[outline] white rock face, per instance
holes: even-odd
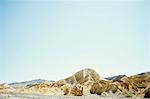
[[[92,69],[87,68],[83,70],[81,70],[77,72],[73,75],[65,79],[64,79],[66,83],[75,84],[79,84],[77,83],[84,84],[86,82],[91,81],[96,82],[102,79],[103,79],[103,78],[99,76],[99,75],[96,71]]]

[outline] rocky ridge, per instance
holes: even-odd
[[[87,68],[83,70],[81,70],[77,72],[71,76],[61,80],[54,82],[45,81],[40,83],[33,83],[29,86],[24,87],[20,88],[16,88],[12,87],[9,85],[0,85],[0,93],[10,92],[21,93],[39,94],[43,94],[59,96],[65,96],[63,95],[72,96],[83,96],[88,95],[95,94],[103,96],[107,96],[114,95],[112,96],[131,97],[142,97],[149,98],[150,96],[150,72],[147,72],[131,76],[128,77],[124,75],[121,75],[113,77],[110,79],[105,79],[100,76],[99,75],[96,71],[92,69]]]

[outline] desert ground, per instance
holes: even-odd
[[[81,96],[55,96],[47,95],[33,94],[27,94],[13,93],[3,93],[5,94],[0,94],[0,99],[132,99],[130,98],[123,97],[111,96],[112,97],[108,96],[110,97],[106,96],[108,97],[96,95]],[[141,99],[137,97],[135,98],[133,99]]]

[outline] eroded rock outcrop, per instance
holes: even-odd
[[[1,84],[0,85],[0,93],[5,92],[11,92],[15,91],[15,89],[7,84],[5,83]]]
[[[76,72],[75,74],[65,79],[64,79],[66,83],[75,84],[84,84],[86,82],[90,81],[97,82],[101,79],[103,78],[101,77],[100,77],[98,73],[94,70],[92,69],[86,68],[86,69]]]
[[[143,73],[135,75],[129,77],[122,75],[124,76],[116,76],[111,78],[114,78],[109,80],[104,79],[101,77],[99,75],[95,70],[87,68],[88,69],[81,70],[69,77],[55,82],[51,82],[45,81],[41,83],[33,83],[28,86],[23,87],[18,89],[13,88],[7,84],[0,84],[0,92],[12,92],[23,93],[38,94],[42,94],[60,96],[68,95],[71,96],[80,96],[94,94],[105,96],[119,96],[132,97],[141,97],[150,98],[150,72]]]
[[[76,96],[81,95],[86,95],[90,94],[90,89],[93,84],[94,83],[99,82],[102,78],[103,80],[103,78],[99,76],[99,75],[96,71],[92,69],[87,68],[83,70],[81,70],[77,72],[71,76],[65,79],[58,81],[56,85],[58,86],[63,85],[70,84],[70,86],[75,86],[73,87],[72,87],[65,89],[65,95],[68,95],[68,93],[73,93],[74,96],[78,95]],[[82,90],[81,92],[81,88],[80,88],[75,85],[82,86]],[[76,90],[78,90],[78,94],[75,94],[77,93]],[[73,92],[74,89],[75,93],[74,94]],[[80,94],[79,93],[80,91]]]
[[[143,97],[144,95],[145,90],[149,88],[148,86],[150,85],[150,77],[149,73],[141,73],[143,74],[134,75],[129,77],[125,77],[119,80],[113,81],[113,83],[115,83],[118,87],[122,94],[126,96],[126,97],[130,97],[137,96]]]

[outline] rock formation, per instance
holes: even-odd
[[[9,92],[23,93],[38,94],[42,94],[60,96],[68,95],[71,96],[80,96],[94,94],[105,96],[116,96],[135,97],[141,97],[150,98],[150,72],[143,73],[127,77],[128,76],[122,75],[111,77],[108,78],[110,79],[104,79],[101,77],[99,75],[96,71],[92,69],[86,68],[87,69],[81,70],[77,72],[71,76],[67,78],[54,82],[45,81],[38,83],[33,83],[33,80],[31,84],[29,83],[31,82],[25,82],[26,86],[24,84],[23,86],[25,87],[20,87],[16,88],[16,85],[13,84],[14,88],[11,86],[7,84],[0,84],[0,93]],[[17,86],[21,84],[17,83]]]
[[[65,95],[69,95],[71,92],[71,95],[76,95],[74,96],[78,95],[76,96],[81,95],[86,95],[90,94],[90,89],[93,83],[99,82],[102,78],[103,80],[103,78],[99,76],[99,75],[96,71],[92,69],[87,68],[83,70],[81,70],[77,72],[71,76],[62,80],[60,80],[57,82],[56,83],[57,86],[65,85],[67,84],[71,86],[72,86],[74,87],[67,88],[63,91],[65,91]],[[75,91],[75,89],[78,90],[78,93]],[[73,93],[72,89],[73,91],[74,89],[75,93]],[[80,95],[79,93],[80,91]]]
[[[75,74],[65,79],[64,79],[66,83],[75,84],[84,84],[86,82],[90,81],[97,82],[101,79],[102,79],[96,71],[92,69],[86,68],[86,69],[76,72]]]
[[[1,84],[0,85],[0,93],[5,92],[11,92],[15,91],[15,89],[7,84],[5,83]]]
[[[145,93],[144,98],[150,98],[150,88],[146,90]]]

